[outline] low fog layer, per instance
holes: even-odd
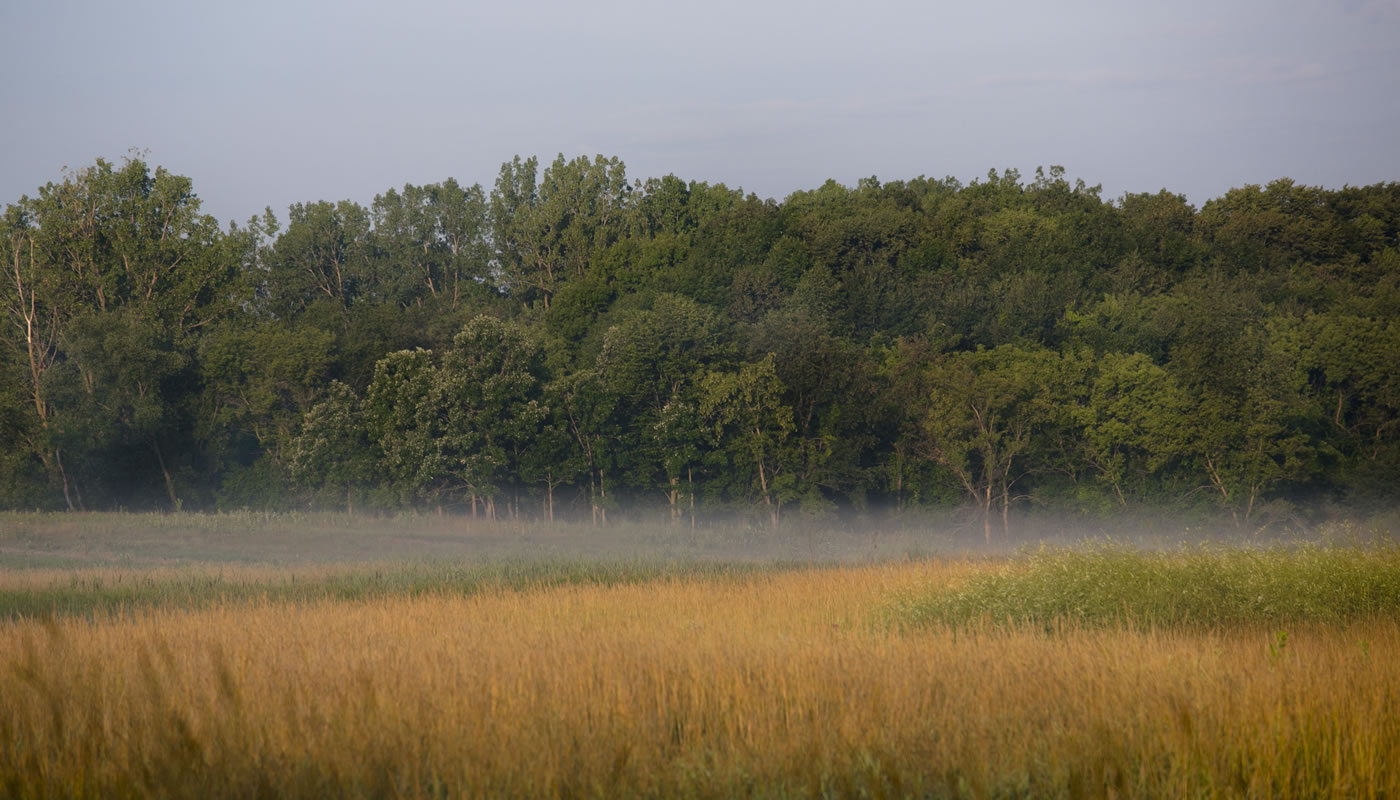
[[[1303,543],[1358,544],[1400,540],[1400,512],[1365,517],[1342,517],[1314,526],[1249,530],[1199,519],[1096,520],[1046,516],[1017,518],[1014,529],[986,544],[976,515],[954,514],[908,518],[898,524],[791,520],[775,532],[763,524],[744,522],[704,526],[628,523],[599,527],[576,523],[543,524],[482,521],[456,515],[349,516],[342,514],[244,514],[210,515],[105,514],[71,515],[0,514],[0,567],[27,569],[176,567],[203,564],[260,564],[292,566],[336,563],[518,560],[785,561],[808,563],[863,563],[934,557],[952,558],[1012,555],[1041,547],[1080,547],[1106,543],[1157,550],[1204,543],[1252,546],[1291,546]]]

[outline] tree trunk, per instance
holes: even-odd
[[[74,511],[79,509],[75,507],[72,497],[70,495],[70,489],[69,480],[61,460],[61,452],[57,447],[54,451],[56,464],[61,478],[63,492],[67,506],[69,511]],[[81,501],[79,501],[79,508],[81,505]]]
[[[982,505],[982,512],[984,532],[984,538],[987,545],[991,545],[991,526],[990,522],[991,516],[991,494],[992,488],[989,482],[983,490]]]
[[[768,506],[770,519],[770,527],[776,531],[778,524],[777,510],[775,507],[770,493],[769,493],[764,462],[760,458],[758,465],[761,491],[766,505]]]
[[[669,503],[670,517],[672,524],[678,523],[680,515],[678,503],[678,476],[672,476],[670,479],[670,488],[667,494]]]
[[[591,517],[591,523],[593,527],[597,527],[599,523],[599,506],[596,485],[596,472],[590,468],[589,475],[589,494]]]
[[[1001,514],[1003,533],[1003,539],[1009,539],[1009,488],[1003,481],[1002,492],[1002,501]]]
[[[552,481],[552,474],[548,469],[546,474],[547,496],[547,517],[550,524],[554,524],[554,510],[553,493],[554,485]]]
[[[151,441],[151,446],[157,458],[159,466],[163,475],[172,509],[178,511],[181,507],[181,503],[177,496],[171,475],[168,470],[158,443]]]
[[[903,488],[903,482],[904,461],[903,448],[897,445],[894,447],[895,463],[895,479],[896,511],[903,511],[904,507]]]
[[[1206,457],[1206,463],[1212,483],[1222,496],[1222,500],[1227,506],[1231,512],[1233,523],[1238,528],[1241,524],[1237,513],[1233,505],[1230,501],[1230,494],[1213,462],[1212,458]]]

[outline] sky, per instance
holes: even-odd
[[[0,7],[0,203],[8,203],[102,157],[116,162],[132,152],[193,180],[204,210],[225,222],[304,201],[349,199],[366,204],[388,188],[454,178],[490,188],[502,163],[515,155],[618,156],[633,179],[666,175],[725,184],[777,199],[824,183],[953,176],[966,183],[995,169],[1059,165],[1110,197],[1166,188],[1199,205],[1233,187],[1285,178],[1332,188],[1400,180],[1400,0],[980,0],[976,2],[773,0],[514,2],[244,0],[240,3],[173,0],[6,0]]]

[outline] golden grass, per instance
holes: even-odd
[[[349,563],[299,565],[293,569],[283,566],[252,564],[194,564],[185,566],[127,567],[102,566],[98,567],[17,569],[0,571],[0,590],[17,592],[50,590],[67,587],[87,588],[93,586],[104,587],[135,583],[159,584],[219,580],[234,583],[272,583],[289,579],[293,574],[299,580],[312,580],[364,572],[365,565]]]
[[[1117,796],[1400,797],[1400,622],[1376,621],[1329,629],[1215,632],[999,628],[899,633],[876,623],[890,593],[965,576],[976,565],[907,564],[780,573],[742,581],[678,580],[607,588],[594,586],[307,605],[241,604],[196,611],[159,610],[125,618],[12,623],[0,627],[0,790],[11,796],[241,796],[628,795]]]

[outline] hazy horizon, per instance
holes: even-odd
[[[966,183],[994,169],[1065,165],[1068,176],[1103,186],[1104,198],[1168,188],[1197,205],[1234,187],[1282,178],[1334,188],[1400,180],[1400,106],[1391,101],[1400,87],[1400,1],[1383,0],[1205,3],[1137,7],[1095,1],[1045,6],[1020,1],[936,6],[891,0],[855,8],[829,3],[718,3],[679,9],[631,1],[585,7],[542,1],[506,6],[421,1],[384,8],[368,2],[189,6],[155,1],[121,7],[78,0],[0,8],[0,26],[24,34],[0,55],[0,64],[19,79],[0,86],[0,103],[8,110],[0,178],[6,204],[100,157],[118,161],[135,147],[151,162],[192,178],[205,210],[225,223],[295,202],[349,199],[365,204],[387,188],[455,179],[490,187],[501,163],[516,155],[618,155],[633,179],[666,175],[727,185],[777,199],[833,179],[848,185],[873,174],[883,180],[952,176]]]

